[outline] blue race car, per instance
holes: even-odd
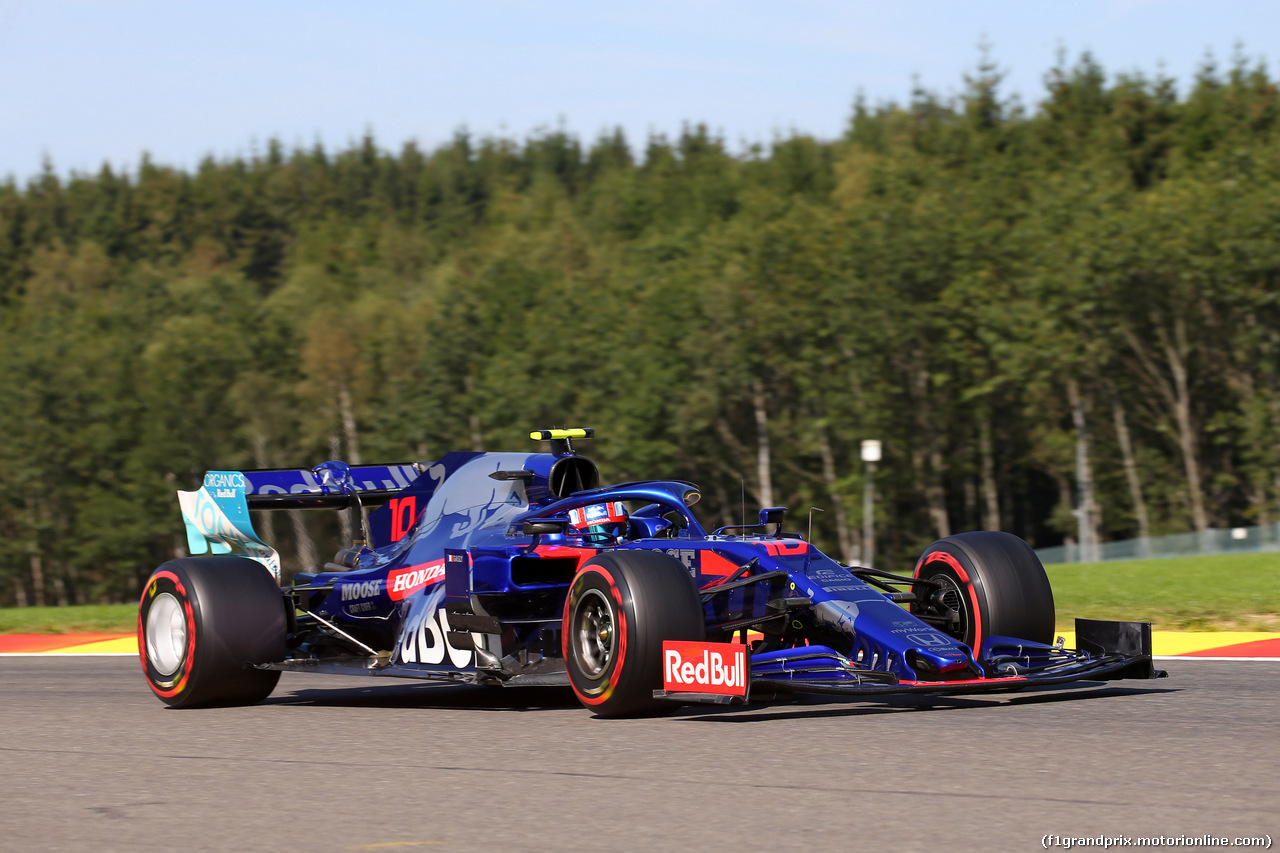
[[[836,562],[785,527],[785,508],[765,508],[758,522],[706,531],[691,511],[701,495],[693,483],[661,479],[600,487],[596,464],[574,451],[573,441],[592,437],[589,428],[534,431],[532,438],[550,443],[551,453],[452,452],[433,463],[353,467],[330,461],[312,470],[214,471],[198,491],[179,493],[192,556],[167,562],[152,574],[142,595],[138,627],[142,666],[154,694],[173,707],[250,704],[269,696],[283,670],[385,676],[508,687],[559,685],[570,686],[582,704],[601,716],[646,715],[680,703],[739,704],[796,691],[857,696],[908,692],[955,693],[1006,691],[1040,685],[1164,675],[1153,668],[1149,623],[1077,620],[1077,650],[1054,642],[1055,610],[1047,575],[1028,544],[1000,531],[949,536],[928,547],[910,576]],[[365,538],[282,587],[278,553],[253,530],[249,510],[336,508],[358,516]]]

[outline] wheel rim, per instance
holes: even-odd
[[[604,594],[597,590],[589,589],[582,594],[575,610],[572,631],[574,656],[584,675],[593,680],[601,677],[614,657],[617,642],[616,625],[610,605]]]
[[[965,595],[955,579],[948,574],[944,572],[933,575],[934,579],[942,582],[943,586],[941,590],[941,607],[959,613],[959,621],[954,628],[954,636],[963,641],[970,635],[972,628],[972,619]]]
[[[146,627],[146,642],[149,662],[161,676],[169,676],[178,671],[185,658],[187,643],[187,625],[182,606],[176,597],[166,591],[157,596],[149,608]]]

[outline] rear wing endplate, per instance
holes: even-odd
[[[189,552],[193,555],[238,553],[262,563],[279,583],[281,576],[281,565],[278,553],[259,539],[250,520],[246,498],[247,479],[244,473],[233,471],[211,471],[206,474],[201,488],[196,491],[178,491],[178,497],[187,533]]]

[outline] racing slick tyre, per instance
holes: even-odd
[[[585,563],[575,576],[566,600],[562,626],[563,652],[571,686],[582,704],[602,717],[633,716],[659,712],[672,706],[654,698],[653,691],[662,687],[662,644],[664,640],[704,640],[705,622],[696,586],[685,564],[657,551],[625,550],[599,554]]]
[[[970,647],[978,656],[987,637],[998,635],[1052,644],[1055,625],[1055,609],[1051,587],[1042,564],[1029,545],[1017,536],[997,531],[979,531],[954,535],[937,541],[927,548],[916,566],[914,576],[939,580],[943,585],[932,590],[933,601],[926,605],[912,605],[912,612],[925,615],[955,614],[951,621],[938,627]]]
[[[279,681],[280,672],[252,669],[252,664],[281,660],[285,655],[286,611],[281,590],[265,567],[254,560],[235,556],[203,556],[173,560],[160,566],[148,580],[140,602],[138,629],[139,651],[143,670],[153,692],[167,705],[177,708],[255,704],[268,696]]]

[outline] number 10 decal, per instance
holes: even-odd
[[[390,542],[396,542],[402,539],[413,525],[417,518],[416,501],[416,495],[403,498],[389,500],[390,522]]]

